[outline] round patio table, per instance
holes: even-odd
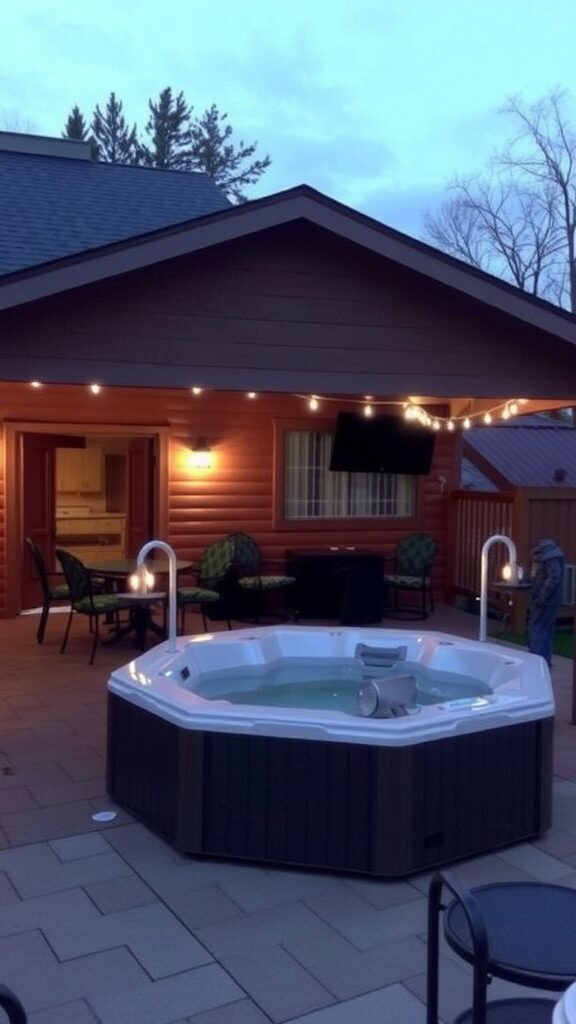
[[[551,1024],[554,1001],[534,998],[513,998],[486,1003],[486,987],[492,976],[532,988],[553,991],[564,991],[576,978],[576,890],[563,886],[536,882],[498,883],[465,890],[452,876],[434,875],[430,886],[429,925],[428,998],[427,1024],[438,1024],[438,949],[437,928],[440,911],[444,910],[443,926],[445,940],[452,950],[474,968],[474,1006],[459,1015],[453,1024]],[[445,907],[440,901],[442,884],[447,885],[455,898]]]
[[[122,599],[133,603],[133,610],[130,616],[130,620],[125,626],[114,630],[109,638],[102,643],[108,646],[115,643],[134,632],[138,647],[143,650],[145,646],[147,632],[152,632],[161,639],[165,639],[166,633],[165,627],[154,621],[151,612],[152,605],[161,601],[166,601],[166,594],[162,592],[148,593],[144,595],[133,592],[121,592]],[[95,575],[108,581],[116,593],[126,587],[128,578],[136,571],[136,558],[85,562],[87,569]],[[146,566],[156,577],[169,575],[169,559],[159,557],[146,559]],[[192,563],[185,560],[176,560],[176,574],[192,569]]]

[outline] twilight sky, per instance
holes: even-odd
[[[124,102],[125,115],[143,129],[147,116],[147,100],[168,85],[183,92],[198,114],[213,102],[228,115],[237,141],[258,142],[257,155],[270,154],[273,165],[249,195],[251,199],[304,182],[411,235],[421,236],[424,212],[436,207],[451,176],[479,172],[510,131],[510,124],[499,109],[510,95],[521,94],[529,103],[558,86],[573,91],[568,109],[576,111],[576,86],[573,82],[576,0],[329,0],[223,0],[199,3],[195,0],[100,0],[75,4],[70,0],[3,0],[0,42],[0,128],[59,136],[71,106],[78,103],[88,120],[97,101],[102,108],[111,90]]]

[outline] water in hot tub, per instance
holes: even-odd
[[[328,658],[286,658],[261,666],[249,666],[204,672],[191,689],[204,699],[226,701],[237,704],[341,711],[348,714],[358,715],[358,691],[361,685],[369,679],[383,678],[409,674],[415,676],[417,687],[417,704],[421,706],[477,697],[493,693],[488,685],[472,676],[431,669],[414,662],[402,661],[389,668],[365,667],[356,659]]]

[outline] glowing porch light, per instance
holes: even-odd
[[[96,383],[92,383],[89,388],[89,389],[92,394],[97,395],[101,392],[101,385],[100,385]]]
[[[42,382],[38,381],[39,380],[35,380],[30,382],[30,386],[35,389],[37,389],[42,387]]]
[[[370,418],[373,414],[373,409],[371,405],[367,403],[364,407],[364,413],[365,417]]]
[[[191,388],[191,393],[195,395],[199,395],[202,393],[203,389],[195,386]]]

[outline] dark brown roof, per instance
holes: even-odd
[[[281,225],[303,220],[413,271],[565,341],[576,344],[576,317],[554,305],[529,295],[521,290],[389,227],[336,201],[304,184],[292,189],[179,224],[65,258],[0,279],[0,310],[184,255]]]

